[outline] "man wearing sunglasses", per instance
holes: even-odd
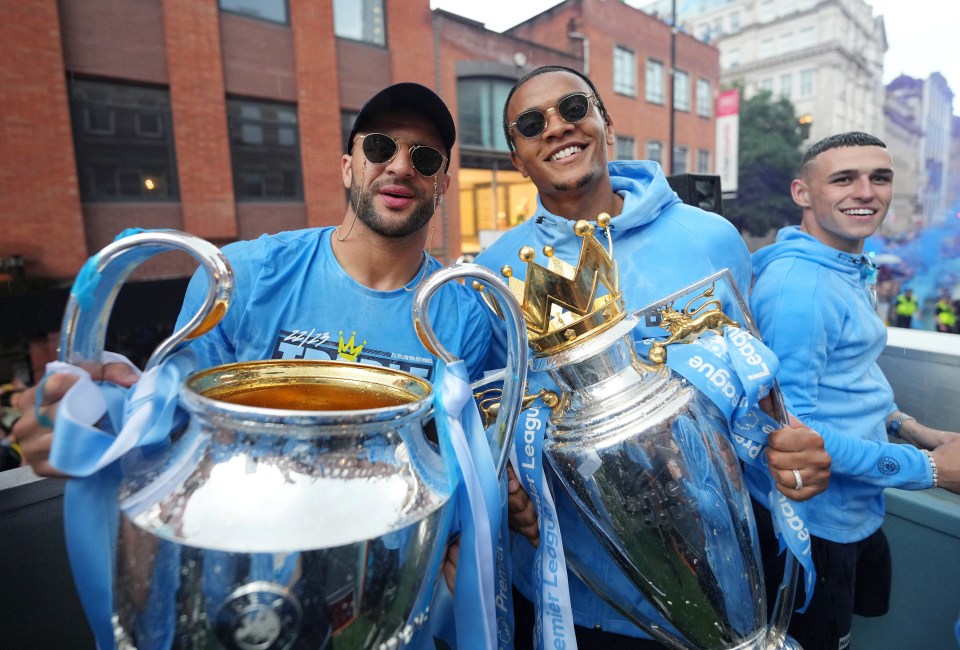
[[[529,246],[538,251],[551,245],[557,258],[576,264],[582,240],[574,233],[574,223],[581,218],[593,222],[602,211],[613,217],[610,227],[619,269],[620,285],[628,311],[637,310],[726,267],[730,269],[742,291],[749,287],[751,272],[749,252],[735,228],[721,217],[681,203],[656,163],[648,161],[608,161],[608,148],[614,144],[613,122],[590,79],[575,70],[548,65],[533,71],[514,84],[504,108],[503,124],[515,167],[535,184],[539,192],[536,212],[528,221],[510,230],[477,258],[477,262],[495,270],[510,263],[519,278],[526,270],[517,261],[519,248]],[[807,500],[827,487],[830,461],[819,435],[805,427],[785,427],[769,435],[767,458],[779,490],[795,500]],[[603,601],[572,573],[568,575],[575,633],[581,648],[660,648],[643,631]],[[512,526],[532,543],[513,537],[514,585],[523,597],[517,597],[517,648],[530,645],[532,610],[534,546],[539,543],[536,520],[519,511],[527,496],[521,492],[511,496]],[[597,549],[580,553],[581,557],[594,556],[597,575],[611,575],[616,569],[575,515],[567,497],[558,490],[555,496],[564,548]],[[647,322],[636,328],[635,337],[664,335],[657,322]],[[497,337],[491,345],[491,366],[503,356]],[[795,468],[802,475],[802,486],[796,477]]]
[[[446,172],[456,135],[454,121],[443,101],[432,90],[415,83],[397,83],[377,93],[361,108],[341,159],[342,179],[351,196],[341,225],[286,232],[230,244],[224,248],[237,277],[230,307],[219,324],[192,344],[202,367],[241,361],[289,358],[343,360],[397,368],[432,380],[434,356],[421,344],[412,324],[413,292],[424,277],[441,265],[425,251],[430,221],[450,182]],[[471,290],[454,283],[442,287],[430,306],[438,336],[452,353],[465,360],[470,373],[478,376],[490,334],[483,309]],[[48,462],[52,431],[39,424],[32,409],[20,421],[13,435],[23,444],[25,457],[38,473],[55,474]],[[53,417],[57,402],[75,380],[67,374],[48,377],[37,413]],[[190,282],[177,326],[184,325],[205,298],[207,278],[201,271]],[[137,378],[118,363],[105,366],[106,376],[128,386]]]

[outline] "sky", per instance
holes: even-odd
[[[954,95],[954,115],[960,115],[960,39],[957,32],[960,16],[960,3],[955,0],[866,0],[874,9],[874,15],[883,15],[888,43],[884,64],[884,83],[902,74],[924,79],[936,70],[945,77]],[[559,0],[431,0],[431,7],[443,9],[486,24],[488,30],[502,31],[559,3]]]

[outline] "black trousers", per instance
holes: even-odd
[[[890,548],[881,529],[863,540],[847,544],[811,537],[811,551],[817,576],[812,599],[804,615],[794,611],[788,633],[806,650],[848,650],[853,647],[850,635],[853,614],[869,617],[882,616],[888,611],[891,588],[892,566]],[[783,576],[785,555],[777,555],[778,548],[769,511],[754,501],[764,572],[768,610],[772,610],[778,588]],[[802,582],[797,589],[796,607],[801,607],[806,597]]]

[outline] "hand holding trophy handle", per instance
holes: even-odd
[[[799,576],[799,565],[792,553],[788,552],[785,555],[784,575],[778,590],[768,627],[768,634],[765,642],[766,650],[791,650],[799,648],[799,643],[786,635],[792,615]],[[773,410],[772,416],[782,427],[789,425],[789,417],[779,384],[775,379],[770,394]],[[752,335],[761,340],[759,329],[749,309],[744,309],[742,317],[745,325]],[[746,302],[728,270],[724,269],[721,273],[726,275],[730,280],[730,287],[739,304],[746,306]]]
[[[766,650],[795,650],[799,648],[799,644],[793,639],[787,636],[787,631],[791,620],[799,577],[799,565],[792,553],[788,552],[785,555],[784,575],[777,591],[777,595],[768,627],[768,635],[766,641]],[[773,408],[773,416],[781,426],[788,426],[789,418],[779,385],[776,379],[770,392]],[[755,335],[759,336],[752,322],[749,324]]]
[[[74,365],[84,362],[99,362],[104,345],[108,319],[121,286],[140,263],[160,252],[175,250],[184,251],[197,259],[208,273],[209,285],[203,305],[185,326],[160,343],[151,355],[145,369],[149,370],[188,342],[213,328],[226,313],[233,284],[233,272],[222,252],[214,245],[196,236],[174,230],[163,229],[142,231],[118,238],[89,260],[81,270],[71,292],[62,323],[59,356],[60,360]],[[90,310],[90,306],[97,306],[99,310]]]
[[[458,360],[444,348],[437,338],[430,322],[427,307],[432,296],[441,286],[452,280],[463,278],[473,278],[498,297],[506,328],[508,341],[506,361],[506,375],[503,388],[502,403],[507,407],[499,409],[491,443],[495,448],[496,471],[498,476],[503,475],[509,454],[512,437],[522,406],[521,402],[525,385],[528,365],[528,351],[526,343],[526,327],[520,307],[507,286],[494,272],[476,264],[460,264],[436,271],[421,283],[415,295],[413,312],[416,329],[424,345],[447,364]]]

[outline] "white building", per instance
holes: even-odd
[[[722,85],[743,84],[748,98],[763,89],[788,98],[795,106],[798,117],[811,118],[809,140],[814,141],[835,133],[854,130],[883,135],[884,86],[882,80],[883,56],[888,46],[882,17],[873,15],[873,8],[862,0],[676,0],[677,22],[681,28],[716,45],[720,51]],[[632,4],[669,21],[671,16],[671,0],[636,1]]]

